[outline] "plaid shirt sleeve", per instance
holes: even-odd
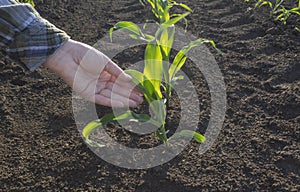
[[[56,27],[41,17],[31,5],[18,3],[14,0],[0,0],[0,49],[28,70],[33,71],[45,62],[48,57],[56,51],[69,37],[66,33]]]

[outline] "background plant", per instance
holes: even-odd
[[[296,15],[294,16],[300,17],[300,0],[295,0],[295,6],[290,8],[288,8],[285,6],[284,5],[286,1],[284,0],[269,1],[267,0],[252,0],[254,1],[248,0],[244,0],[247,2],[254,2],[254,6],[255,8],[259,8],[263,6],[268,6],[270,10],[270,16],[274,18],[275,20],[279,21],[283,24],[286,25],[287,22],[291,15]],[[297,26],[294,28],[299,31],[299,27]]]
[[[110,31],[110,36],[112,40],[113,30],[122,30],[129,34],[131,38],[144,41],[147,43],[144,56],[144,68],[143,73],[135,70],[126,70],[125,72],[132,76],[135,86],[142,91],[151,111],[152,116],[145,114],[137,114],[130,110],[116,116],[112,113],[106,115],[100,119],[91,122],[86,126],[84,128],[82,133],[87,143],[94,145],[98,144],[89,139],[89,137],[96,128],[103,126],[109,122],[126,120],[140,122],[146,122],[156,126],[157,128],[155,135],[159,137],[162,142],[166,143],[171,139],[185,136],[192,137],[198,142],[203,142],[206,138],[199,133],[188,130],[183,130],[168,138],[167,136],[166,123],[167,110],[169,100],[172,95],[172,91],[175,81],[182,79],[182,76],[176,76],[188,58],[186,55],[191,49],[204,43],[210,43],[215,49],[216,47],[213,41],[200,38],[183,47],[176,55],[172,61],[170,59],[170,55],[174,40],[175,30],[175,24],[182,20],[183,20],[187,23],[186,17],[192,12],[191,8],[184,4],[168,0],[141,0],[140,2],[144,5],[150,5],[152,12],[156,18],[155,22],[158,26],[155,35],[146,34],[139,26],[129,21],[119,21]],[[185,10],[185,13],[180,13],[171,14],[170,11],[174,6],[178,6]]]

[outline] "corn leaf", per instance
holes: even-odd
[[[265,5],[269,5],[270,8],[273,9],[273,5],[272,2],[268,1],[258,1],[255,5],[255,7],[259,7],[259,8]]]
[[[161,24],[159,29],[157,31],[155,35],[156,40],[157,39],[161,39],[160,38],[164,32],[167,28],[171,28],[174,27],[174,23],[175,24],[186,17],[186,16],[190,14],[190,12],[185,12],[187,13],[180,14],[176,14],[176,17],[173,18],[166,22]]]
[[[127,21],[120,21],[111,28],[109,32],[110,32],[110,38],[112,42],[112,35],[114,30],[121,30],[129,32],[129,36],[133,38],[133,39],[146,40],[146,41],[152,38],[151,37],[150,35],[144,35],[140,28],[135,24],[133,22]]]
[[[86,141],[89,137],[92,132],[97,128],[106,124],[111,121],[115,118],[114,114],[111,113],[106,115],[105,116],[98,120],[93,121],[87,124],[84,128],[82,132],[82,134]]]
[[[172,64],[171,65],[169,69],[169,78],[170,76],[169,82],[173,82],[172,81],[176,74],[182,67],[184,64],[187,58],[186,55],[191,49],[204,43],[210,43],[216,50],[216,46],[215,43],[211,40],[201,39],[201,38],[191,42],[188,46],[186,46],[178,52],[174,59]]]
[[[169,20],[170,20],[170,16],[169,11],[170,13],[169,7],[170,9],[168,0],[163,0],[161,1],[161,5],[163,12],[163,17],[161,21],[161,23],[163,23]]]
[[[161,46],[161,48],[164,53],[165,57],[167,57],[168,58],[170,54],[170,51],[173,45],[175,32],[175,26],[173,25],[163,30],[160,37],[158,39]],[[169,62],[166,60],[165,60],[165,61]]]
[[[135,70],[125,70],[125,73],[129,74],[132,78],[132,80],[135,85],[139,89],[143,92],[146,99],[149,103],[157,99],[156,98],[157,93],[154,93],[155,90],[152,84],[143,73],[140,72]]]
[[[170,20],[170,7],[171,9],[174,5],[179,6],[190,12],[192,12],[192,9],[185,4],[181,3],[178,3],[174,1],[166,0],[140,0],[140,1],[144,6],[147,2],[151,5],[153,14],[155,15],[155,17],[159,19],[160,23],[164,23]]]
[[[289,11],[292,13],[296,14],[300,16],[300,7],[296,7],[294,8],[293,8]]]
[[[165,124],[166,112],[166,108],[165,101],[166,103],[165,99],[161,99],[163,100],[157,100],[150,103],[150,107],[152,111],[153,112],[155,117],[154,118],[155,120],[161,123],[161,125],[164,125]]]
[[[273,11],[274,11],[278,10],[281,5],[282,4],[284,0],[276,0],[275,5],[273,9]],[[283,5],[282,7],[284,8]]]
[[[145,52],[145,59],[144,74],[149,81],[150,81],[153,86],[157,101],[162,99],[162,94],[160,88],[161,83],[162,79],[163,67],[162,56],[160,46],[158,45],[156,40],[151,42],[147,45]],[[144,85],[146,83],[145,81]]]
[[[167,140],[164,133],[159,130],[158,129],[155,133],[155,134],[159,139],[165,143]]]
[[[190,7],[183,3],[172,2],[173,5],[182,7],[183,8],[190,12],[192,12],[192,9]]]
[[[182,14],[180,14],[177,16],[162,24],[162,28],[166,28],[177,23],[177,22],[181,20],[190,14],[190,12],[186,12]]]
[[[173,85],[174,85],[176,81],[181,80],[185,79],[184,78],[184,77],[185,76],[181,75],[177,77],[173,77],[172,82],[170,83],[173,89]]]
[[[156,126],[158,126],[161,124],[151,119],[149,115],[145,114],[137,114],[129,110],[124,113],[117,116],[116,116],[112,113],[106,115],[101,118],[101,119],[93,121],[87,124],[84,128],[82,132],[82,134],[86,141],[89,142],[89,137],[95,129],[96,129],[101,126],[103,126],[110,122],[125,120],[129,120],[130,121],[132,120],[136,122],[142,122],[140,123],[147,122],[148,122]]]
[[[169,140],[178,138],[183,137],[189,137],[187,138],[193,137],[194,140],[200,143],[204,142],[206,139],[203,135],[197,132],[189,130],[183,130],[181,131],[177,133],[176,133],[167,140]]]
[[[188,24],[188,20],[185,18],[183,18],[183,19],[185,23],[185,33],[187,30]],[[174,17],[179,15],[181,14],[172,14],[171,17]]]
[[[169,75],[168,71],[169,67],[169,58],[172,46],[173,46],[175,30],[175,26],[173,24],[171,27],[167,28],[162,32],[161,37],[159,37],[159,42],[162,53],[163,61],[163,72],[164,78],[166,83],[169,84],[168,79],[169,81]]]
[[[152,11],[156,18],[158,18],[161,22],[163,19],[165,14],[162,2],[161,0],[147,0],[147,1],[151,6],[152,7]],[[140,2],[144,5],[145,5],[146,1],[146,0],[141,0]]]

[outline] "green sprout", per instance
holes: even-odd
[[[270,9],[270,14],[275,20],[279,21],[283,24],[286,25],[287,22],[291,15],[293,15],[300,16],[300,0],[297,0],[297,4],[296,6],[289,9],[287,8],[283,5],[285,1],[283,0],[277,0],[274,2],[266,0],[255,0],[255,8],[259,8],[263,6],[268,6]],[[295,27],[295,30],[298,31],[299,27]],[[250,2],[250,0],[245,0],[245,2]]]
[[[202,44],[208,43],[217,49],[215,43],[211,40],[203,39],[201,38],[191,42],[180,50],[171,62],[170,55],[174,40],[175,28],[175,24],[182,20],[187,21],[186,18],[192,11],[192,9],[183,3],[178,3],[174,1],[166,0],[139,0],[144,5],[150,5],[153,13],[157,20],[158,28],[154,36],[144,33],[139,27],[139,26],[129,21],[121,21],[114,25],[114,27],[110,29],[110,37],[112,41],[113,30],[121,30],[127,32],[131,38],[144,41],[147,43],[144,55],[144,68],[143,73],[136,70],[125,70],[125,72],[133,77],[133,82],[138,89],[142,91],[153,115],[151,117],[146,114],[137,114],[130,110],[117,116],[111,113],[106,115],[99,119],[91,122],[86,125],[83,130],[82,133],[87,143],[92,144],[96,144],[95,142],[90,140],[89,137],[95,129],[108,123],[123,120],[139,122],[147,122],[157,127],[157,129],[154,133],[163,143],[167,143],[171,139],[182,137],[193,137],[196,142],[205,142],[205,137],[199,133],[189,130],[183,130],[174,134],[170,137],[167,136],[166,121],[168,102],[172,94],[172,90],[176,81],[183,78],[180,76],[176,76],[187,60],[186,54],[193,48]],[[170,14],[170,9],[175,6],[179,6],[185,10],[186,12],[179,14]]]

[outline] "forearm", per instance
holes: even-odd
[[[69,37],[66,33],[56,27],[40,17],[40,16],[31,5],[27,4],[20,4],[12,0],[0,0],[0,48],[8,55],[13,59],[17,61],[31,71],[34,70],[45,62],[47,58],[55,52]]]

